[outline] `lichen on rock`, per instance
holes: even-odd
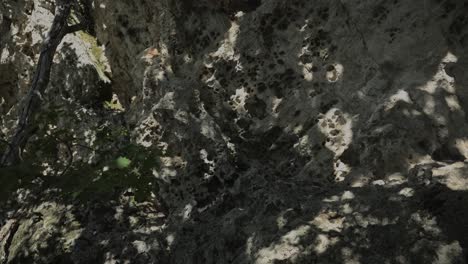
[[[94,0],[95,37],[81,32],[67,37],[59,48],[36,135],[30,139],[25,158],[38,170],[8,184],[8,198],[0,207],[0,225],[16,218],[19,224],[10,241],[8,263],[21,263],[23,256],[36,263],[283,263],[465,263],[468,254],[467,195],[468,121],[468,80],[465,73],[468,66],[468,5],[463,1],[331,1],[275,0],[189,1],[124,1]],[[42,35],[52,16],[46,0],[2,2],[0,25],[0,95],[3,99],[1,135],[10,136],[19,99],[27,89]],[[15,167],[0,173],[16,173]]]

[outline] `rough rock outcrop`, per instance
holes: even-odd
[[[122,219],[122,200],[93,202],[110,210],[105,216],[69,216],[82,227],[81,237],[99,242],[82,242],[79,237],[66,249],[70,232],[58,234],[63,238],[53,248],[67,255],[67,261],[90,263],[86,256],[98,254],[97,263],[465,263],[468,255],[468,209],[468,76],[468,2],[452,0],[378,1],[326,0],[312,1],[250,0],[214,1],[124,1],[94,0],[94,12],[97,41],[103,45],[112,74],[112,88],[124,108],[111,113],[90,107],[76,133],[90,135],[92,128],[110,119],[126,128],[125,140],[136,144],[140,153],[159,153],[150,170],[142,173],[156,180],[152,194],[158,205],[151,209],[157,224],[144,220],[144,204],[137,204]],[[99,91],[104,70],[83,58],[77,46],[69,54],[65,44],[61,50],[63,68],[57,70],[51,91],[65,82],[64,91],[72,93],[77,107],[86,106],[90,99],[79,101],[87,91]],[[1,65],[9,74],[2,75],[0,96],[27,79],[11,67]],[[30,21],[33,15],[19,12],[3,18],[0,29],[12,28],[22,16]],[[82,159],[94,163],[100,152],[88,150],[76,152]],[[24,65],[14,59],[29,56],[12,47],[20,56],[9,55],[1,64]],[[40,241],[19,234],[17,239],[33,242],[27,248],[35,248]],[[17,43],[2,37],[1,48]],[[137,224],[131,225],[132,214],[141,214]],[[64,212],[67,205],[59,205],[56,210]],[[94,66],[87,70],[76,62]],[[67,120],[62,120],[59,126],[68,126]],[[76,45],[78,38],[68,41]],[[101,148],[97,142],[92,148]]]

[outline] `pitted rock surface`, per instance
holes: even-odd
[[[65,247],[71,239],[67,232],[58,235],[66,238],[51,247],[67,253],[66,259],[78,263],[222,263],[466,263],[468,259],[468,192],[468,50],[468,2],[453,0],[378,1],[330,0],[306,1],[302,0],[160,1],[124,1],[94,0],[94,13],[97,41],[104,46],[106,68],[96,67],[96,58],[82,59],[80,48],[63,45],[59,52],[64,55],[50,91],[62,86],[75,105],[89,105],[81,115],[84,125],[75,128],[78,136],[87,127],[97,127],[110,118],[130,131],[127,139],[148,151],[158,150],[161,155],[156,161],[160,166],[150,173],[159,183],[154,191],[162,206],[152,209],[152,221],[144,221],[145,204],[124,207],[120,202],[102,203],[106,216],[94,216],[100,211],[92,207],[87,214],[64,217],[66,223],[77,223],[76,230],[82,230],[73,247]],[[11,85],[28,79],[17,72],[25,63],[20,59],[29,56],[29,68],[34,58],[12,46],[19,55],[1,61],[0,95],[12,105]],[[99,87],[118,98],[125,110],[115,113],[100,112],[91,104],[77,100],[85,94],[100,103]],[[3,13],[0,31],[10,32],[18,19],[32,19],[31,13]],[[94,161],[97,152],[81,150],[80,159]],[[2,53],[11,45],[22,45],[1,38]],[[68,76],[76,62],[86,64]],[[34,247],[40,240],[22,236]],[[54,212],[64,212],[67,205],[58,205]],[[90,254],[99,254],[101,258],[89,259]],[[75,46],[79,40],[65,40]],[[21,37],[28,30],[19,29]],[[60,124],[67,127],[67,119]]]

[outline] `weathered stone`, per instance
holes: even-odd
[[[94,0],[95,38],[79,34],[67,37],[59,51],[44,111],[53,110],[51,102],[59,102],[65,109],[50,131],[70,130],[76,142],[71,146],[73,163],[99,164],[79,176],[95,184],[114,168],[110,165],[101,166],[100,159],[130,143],[138,146],[136,155],[152,157],[145,166],[120,178],[130,185],[130,177],[150,177],[150,196],[145,203],[135,202],[136,190],[128,186],[118,199],[105,199],[81,204],[56,203],[49,209],[37,205],[30,212],[41,211],[42,219],[27,215],[20,220],[10,252],[12,258],[23,256],[29,250],[37,263],[59,256],[76,263],[465,263],[468,249],[467,202],[468,79],[465,74],[468,67],[468,5],[462,1],[330,1],[326,0],[312,1],[210,1],[126,1]],[[46,1],[2,2],[1,36],[0,95],[5,99],[2,132],[8,135],[14,121],[14,110],[9,109],[27,89],[41,37],[52,17]],[[44,164],[43,174],[54,178],[67,167],[67,145],[62,142],[56,160],[35,154]],[[46,237],[55,237],[56,242],[44,245]],[[72,226],[61,228],[61,218]],[[45,133],[31,140],[38,143]]]

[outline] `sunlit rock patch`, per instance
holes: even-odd
[[[445,263],[464,263],[468,246],[467,205],[467,124],[468,94],[466,43],[468,39],[467,5],[461,1],[246,1],[143,1],[135,2],[99,0],[93,2],[97,37],[75,34],[65,40],[57,56],[51,84],[46,95],[38,132],[32,137],[25,156],[36,164],[40,176],[25,174],[20,183],[2,175],[8,194],[27,189],[20,198],[10,199],[1,212],[1,225],[15,218],[22,220],[13,243],[26,245],[23,249],[10,251],[10,261],[38,248],[43,241],[24,235],[31,220],[58,226],[63,222],[72,225],[53,228],[57,238],[49,246],[74,263]],[[15,108],[9,110],[27,88],[41,36],[53,15],[39,1],[7,2],[3,4],[0,32],[16,35],[16,42],[1,40],[0,83],[1,111],[11,113],[2,117],[2,136],[11,134]],[[35,196],[43,200],[24,216],[14,215],[16,202],[28,207]],[[50,220],[36,220],[34,212],[46,210],[40,204],[54,204],[44,214],[55,214]],[[38,33],[20,25],[26,21],[32,26],[37,23]],[[30,257],[40,259],[48,254],[30,253]],[[42,188],[47,188],[48,195],[40,196]],[[33,234],[45,231],[37,226]]]

